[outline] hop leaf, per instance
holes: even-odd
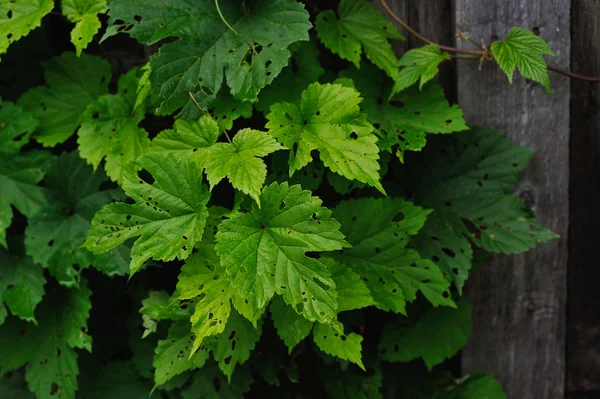
[[[77,377],[79,373],[76,348],[91,350],[91,338],[87,333],[87,324],[91,303],[89,299],[91,292],[83,280],[80,289],[54,289],[49,291],[39,307],[37,326],[10,318],[0,329],[0,364],[4,372],[27,365],[25,376],[31,391],[35,393],[37,398],[49,399],[59,397],[67,399],[74,399],[77,388]]]
[[[279,336],[288,348],[289,352],[305,338],[309,335],[313,327],[313,322],[300,315],[290,306],[285,303],[281,298],[275,297],[272,301],[270,308],[270,310],[274,326],[276,329]]]
[[[517,27],[512,27],[509,32],[505,41],[496,41],[491,44],[491,49],[497,62],[500,67],[506,74],[510,83],[512,84],[513,75],[516,68],[518,67],[520,73],[525,77],[539,83],[547,89],[548,93],[552,93],[546,63],[541,55],[556,55],[549,48],[545,41],[531,31]]]
[[[14,1],[3,1],[0,5],[0,29],[3,33],[0,36],[0,54],[6,53],[9,45],[25,36],[32,30],[40,26],[42,18],[51,11],[54,5],[53,0],[18,0]]]
[[[377,307],[383,310],[405,313],[405,302],[414,300],[419,290],[435,307],[440,305],[455,307],[454,303],[450,298],[449,285],[438,268],[428,260],[422,259],[416,251],[406,248],[410,237],[415,235],[423,225],[429,212],[402,199],[385,199],[361,199],[342,202],[336,208],[333,215],[341,221],[342,230],[353,247],[337,257],[340,262],[349,267],[365,280]]]
[[[413,86],[393,96],[389,102],[384,101],[388,96],[387,87],[392,85],[391,79],[385,78],[376,68],[368,65],[362,65],[360,71],[353,68],[343,72],[342,76],[350,78],[358,90],[364,97],[362,107],[368,119],[382,134],[378,144],[383,149],[390,151],[396,147],[398,158],[403,161],[404,151],[419,151],[426,145],[426,133],[446,134],[469,129],[463,118],[461,109],[456,105],[450,106],[444,97],[444,93],[438,85],[432,82],[427,84],[421,89]]]
[[[94,253],[106,252],[131,238],[139,236],[132,248],[130,269],[132,275],[149,259],[168,261],[175,259],[185,259],[190,255],[196,242],[201,240],[208,213],[206,205],[211,195],[202,183],[202,175],[196,164],[186,158],[177,159],[172,155],[151,154],[141,157],[125,171],[123,188],[136,204],[116,203],[107,205],[94,216],[87,240],[83,245]],[[152,185],[136,175],[136,168],[146,169],[155,180]]]
[[[186,4],[173,0],[162,3],[147,4],[141,8],[126,0],[111,1],[109,26],[104,38],[114,35],[125,27],[128,33],[142,43],[151,44],[167,37],[180,37],[176,42],[164,45],[151,60],[151,75],[152,89],[163,101],[159,112],[170,113],[189,102],[188,92],[210,92],[213,97],[219,92],[225,78],[234,97],[243,101],[255,102],[258,92],[273,80],[287,64],[290,54],[286,47],[295,42],[308,40],[309,16],[302,5],[292,0],[261,1],[253,3],[251,9],[233,3],[221,2],[221,8],[219,13],[213,0],[204,0]],[[225,24],[222,17],[226,20],[230,27]]]
[[[102,172],[95,172],[80,159],[77,152],[61,155],[49,168],[44,181],[46,189],[48,204],[40,209],[29,221],[25,234],[25,245],[27,254],[31,256],[35,262],[48,267],[52,275],[62,284],[69,286],[76,285],[79,279],[80,269],[92,265],[110,275],[122,275],[127,273],[127,265],[128,249],[123,247],[117,248],[107,254],[95,255],[80,246],[84,242],[94,214],[106,204],[122,196],[115,190],[100,190],[100,186],[107,178]]]
[[[362,348],[361,344],[363,337],[354,333],[347,334],[339,333],[338,330],[343,330],[343,326],[340,325],[337,329],[329,325],[317,323],[313,331],[314,341],[319,349],[326,353],[351,362],[357,364],[361,369],[365,370],[362,360]]]
[[[471,332],[471,310],[469,302],[464,298],[457,302],[457,309],[445,308],[430,308],[418,318],[410,320],[401,319],[390,323],[384,328],[378,349],[382,360],[407,362],[416,358],[422,358],[430,371],[436,365],[453,356],[466,344]]]
[[[122,182],[125,166],[149,151],[150,142],[147,131],[137,126],[144,116],[144,109],[139,106],[137,112],[133,111],[133,104],[126,93],[131,94],[137,86],[136,70],[132,70],[127,74],[122,76],[119,83],[120,91],[117,95],[103,95],[88,106],[81,118],[81,126],[78,133],[78,143],[81,155],[85,159],[96,169],[100,163],[102,159],[106,159],[105,169],[108,175],[113,181]]]
[[[364,308],[375,304],[374,300],[368,287],[358,274],[330,258],[325,258],[321,261],[326,264],[331,272],[333,281],[335,282],[338,295],[337,301],[338,303],[338,312],[346,311]]]
[[[397,66],[397,60],[388,39],[404,39],[398,32],[393,23],[385,18],[381,13],[365,0],[342,0],[338,9],[339,20],[333,10],[324,11],[318,15],[315,24],[319,39],[334,53],[352,62],[358,69],[361,58],[361,48],[363,48],[368,59],[384,71],[391,77],[395,77],[398,73]]]
[[[92,40],[95,34],[99,31],[101,24],[97,14],[107,12],[108,6],[105,0],[95,0],[91,1],[83,0],[63,0],[61,3],[62,13],[68,20],[76,24],[71,33],[71,41],[75,46],[77,56],[80,56],[82,52]]]
[[[67,140],[75,131],[79,125],[81,117],[87,106],[100,96],[107,93],[111,75],[111,68],[107,61],[93,56],[83,54],[79,57],[72,53],[63,53],[63,54],[43,63],[47,86],[38,86],[28,91],[20,97],[18,103],[40,121],[39,130],[35,136],[36,140],[46,146],[54,146]]]
[[[227,380],[214,362],[211,362],[204,366],[201,371],[194,374],[192,383],[182,388],[181,395],[183,399],[196,399],[200,398],[215,399],[244,399],[244,393],[249,392],[253,382],[251,374],[252,369],[248,367],[239,368],[230,380]]]
[[[404,53],[397,65],[404,67],[398,74],[395,80],[394,86],[391,91],[390,98],[395,94],[411,86],[419,80],[419,88],[422,89],[425,84],[436,76],[438,72],[438,65],[445,60],[450,60],[450,55],[445,52],[441,52],[440,48],[435,44],[431,44],[423,47],[410,50]]]
[[[351,180],[355,179],[375,187],[384,194],[384,190],[379,180],[379,173],[377,137],[373,133],[373,128],[366,120],[366,116],[360,112],[359,104],[361,100],[357,91],[337,85],[313,83],[303,92],[300,107],[290,103],[276,103],[271,108],[271,113],[267,115],[269,133],[278,139],[283,145],[291,150],[289,159],[290,175],[312,161],[311,151],[318,150],[324,165],[333,171]]]
[[[275,292],[283,296],[286,303],[294,307],[298,313],[302,313],[307,319],[328,322],[335,318],[337,308],[335,286],[326,267],[319,260],[306,256],[306,252],[327,251],[340,249],[347,245],[339,231],[340,226],[338,222],[331,218],[331,212],[321,206],[322,201],[297,186],[273,183],[263,189],[261,196],[262,207],[253,206],[252,213],[241,213],[221,223],[216,237],[217,241],[216,249],[222,264],[226,269],[231,283],[238,291],[242,298],[254,298],[258,308],[263,307]]]

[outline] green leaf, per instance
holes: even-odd
[[[341,0],[338,10],[339,20],[333,10],[324,11],[318,15],[315,23],[318,37],[333,53],[338,54],[341,58],[351,61],[358,69],[361,58],[361,51],[363,48],[367,58],[375,65],[386,72],[391,77],[395,77],[398,73],[396,56],[388,39],[404,39],[397,30],[393,23],[387,19],[381,13],[365,0]]]
[[[236,100],[255,102],[259,91],[272,82],[286,65],[290,54],[286,47],[295,42],[308,40],[309,16],[302,5],[292,0],[263,0],[253,3],[251,9],[235,3],[220,2],[221,12],[231,29],[225,24],[212,0],[204,0],[186,4],[173,0],[163,3],[149,4],[139,7],[126,0],[116,0],[111,2],[109,26],[104,38],[111,36],[124,29],[133,37],[144,44],[151,44],[167,37],[180,37],[176,42],[163,45],[157,54],[151,58],[151,73],[152,91],[163,100],[159,113],[171,113],[189,102],[188,92],[207,92],[213,97],[220,91],[224,78]]]
[[[453,356],[466,345],[471,332],[471,310],[469,302],[463,297],[457,304],[457,308],[453,309],[445,307],[427,309],[418,319],[401,319],[391,322],[384,328],[378,348],[381,359],[396,362],[406,362],[421,357],[430,371],[434,366]]]
[[[155,386],[162,385],[176,376],[186,371],[200,368],[205,364],[210,354],[204,350],[198,351],[190,356],[191,351],[194,338],[190,331],[190,326],[188,322],[174,323],[169,329],[168,336],[165,340],[159,340],[156,349],[153,364],[155,368],[154,378]]]
[[[220,369],[227,377],[229,383],[231,383],[232,375],[237,365],[242,364],[248,360],[251,352],[254,348],[261,335],[261,325],[260,323],[255,327],[247,320],[234,311],[231,313],[224,331],[216,337],[216,344],[213,350],[214,358],[218,363]]]
[[[49,166],[44,182],[48,203],[40,211],[30,218],[25,234],[25,245],[27,254],[33,258],[34,262],[44,265],[59,282],[67,286],[76,285],[79,279],[80,269],[91,265],[109,275],[122,275],[128,272],[127,262],[121,251],[128,252],[126,248],[116,248],[108,254],[95,255],[80,246],[85,240],[94,214],[106,204],[122,196],[115,190],[99,190],[106,177],[102,172],[95,172],[80,159],[77,152],[64,154]]]
[[[158,399],[159,395],[155,393],[151,396],[152,386],[149,380],[142,378],[137,372],[131,360],[124,361],[119,359],[118,361],[112,361],[93,375],[93,378],[88,385],[82,386],[80,391],[85,393],[85,399]]]
[[[362,360],[362,343],[363,337],[355,333],[345,334],[338,333],[338,329],[328,325],[316,323],[313,334],[314,341],[321,351],[344,360],[347,360],[358,365],[361,369],[365,370]],[[340,323],[339,330],[344,330]]]
[[[415,251],[406,247],[411,237],[419,231],[430,212],[401,199],[384,198],[380,199],[364,198],[342,202],[334,209],[334,216],[339,219],[348,241],[353,247],[345,250],[336,257],[341,263],[350,268],[365,281],[375,302],[375,306],[383,310],[405,313],[405,301],[414,301],[419,290],[435,306],[456,306],[450,298],[449,285],[438,268],[431,261],[424,259]]]
[[[184,302],[178,302],[179,293],[174,293],[172,298],[163,291],[153,291],[151,290],[146,298],[142,302],[142,307],[139,311],[142,315],[144,331],[142,338],[145,338],[152,333],[156,333],[157,323],[164,320],[179,321],[183,320],[187,321],[190,317],[190,312],[188,309],[188,304]]]
[[[308,320],[302,315],[298,314],[293,308],[285,303],[281,298],[275,297],[272,301],[270,308],[271,316],[278,335],[283,341],[288,348],[288,352],[291,352],[294,347],[310,334],[313,326],[313,322]]]
[[[312,191],[317,190],[323,181],[325,170],[323,164],[319,161],[312,162],[290,177],[288,164],[289,155],[285,152],[276,152],[271,155],[271,162],[266,180],[266,184],[269,184],[275,181],[282,183],[287,182],[291,185],[299,184],[304,189],[310,190]],[[337,174],[332,175],[339,176]]]
[[[330,258],[323,258],[322,262],[326,264],[331,272],[331,277],[335,283],[338,294],[337,303],[338,301],[338,312],[346,311],[364,308],[375,304],[374,300],[369,289],[360,276],[348,268]]]
[[[272,83],[260,92],[255,108],[266,115],[269,111],[271,106],[278,102],[283,102],[300,103],[302,92],[312,83],[317,82],[325,72],[319,61],[320,53],[314,36],[309,42],[298,42],[294,43],[288,48],[292,54],[288,64]]]
[[[338,85],[313,83],[303,92],[300,107],[290,103],[278,103],[271,106],[271,112],[267,116],[268,122],[266,126],[274,137],[286,147],[290,149],[289,168],[291,175],[312,161],[311,151],[318,150],[324,165],[334,172],[351,180],[355,179],[375,187],[384,194],[379,178],[379,149],[376,143],[378,138],[373,134],[373,128],[366,120],[366,116],[360,112],[359,104],[361,101],[360,94],[355,90]]]
[[[22,147],[28,143],[31,135],[36,129],[39,123],[30,113],[26,112],[20,107],[11,102],[7,101],[3,102],[0,99],[0,157],[7,158],[18,154]]]
[[[61,55],[43,63],[47,86],[38,86],[28,91],[19,98],[18,104],[40,121],[39,130],[35,136],[36,140],[46,146],[54,146],[67,140],[75,131],[79,125],[83,113],[87,106],[100,96],[107,93],[111,75],[111,68],[107,61],[83,53],[79,58],[73,53],[66,52]]]
[[[3,1],[0,5],[0,31],[3,32],[0,36],[0,54],[5,53],[10,45],[26,35],[32,30],[41,25],[41,19],[52,10],[54,4],[52,0],[17,0],[13,1]]]
[[[260,157],[264,157],[273,152],[283,148],[273,137],[264,132],[251,129],[242,129],[236,134],[231,143],[216,143],[210,148],[205,167],[207,176],[211,189],[225,177],[230,181],[233,187],[249,195],[260,205],[260,191],[265,181],[267,170],[265,163]]]
[[[420,89],[414,85],[393,96],[390,101],[386,102],[392,81],[381,74],[377,69],[372,66],[366,64],[361,66],[361,71],[353,68],[342,72],[342,76],[352,79],[353,83],[364,98],[362,107],[367,116],[368,121],[378,129],[381,138],[378,143],[381,148],[391,152],[395,147],[398,157],[403,162],[404,151],[419,151],[426,145],[426,134],[445,134],[469,129],[463,120],[462,110],[456,105],[450,106],[444,95],[443,90],[436,84],[432,82],[427,84]]]
[[[493,376],[479,372],[469,374],[463,378],[460,384],[456,389],[456,395],[457,399],[506,399],[507,397],[503,390],[502,386]]]
[[[35,395],[28,389],[24,376],[19,373],[10,373],[0,377],[0,396],[4,399],[35,399]]]
[[[236,291],[229,283],[224,268],[220,266],[218,258],[212,246],[202,246],[199,252],[188,258],[180,273],[177,288],[181,300],[199,298],[192,316],[191,315],[192,331],[195,337],[191,351],[193,353],[200,348],[205,338],[211,336],[223,333],[232,310],[230,305],[233,301],[234,307],[255,325],[265,309],[255,307],[253,303],[241,301]]]
[[[144,116],[144,109],[139,107],[137,112],[132,111],[134,104],[130,103],[126,95],[120,93],[116,95],[105,95],[100,97],[88,106],[81,118],[81,126],[78,132],[78,141],[81,157],[85,159],[96,169],[102,160],[106,159],[105,169],[111,180],[122,183],[125,171],[125,166],[149,151],[150,142],[147,131],[137,126]],[[127,87],[127,93],[131,93],[137,85],[136,70],[132,70],[127,74],[122,76],[120,80],[120,87]]]
[[[391,91],[390,98],[395,94],[402,91],[415,83],[419,80],[419,89],[422,89],[425,84],[437,75],[439,64],[445,60],[450,60],[450,55],[445,52],[441,52],[440,48],[434,44],[430,44],[423,47],[410,50],[404,53],[397,65],[405,68],[400,70],[395,80],[394,86]]]
[[[286,303],[294,307],[298,313],[302,312],[307,319],[328,322],[335,318],[337,308],[335,286],[326,267],[319,260],[306,256],[306,252],[330,251],[347,246],[343,236],[339,231],[341,225],[331,217],[331,212],[325,208],[321,207],[322,201],[299,187],[286,184],[273,183],[263,189],[261,196],[261,208],[254,204],[251,213],[240,213],[221,223],[216,237],[217,241],[216,249],[222,264],[226,269],[231,283],[238,291],[242,298],[253,298],[259,308],[264,306],[274,293],[282,295]]]
[[[95,34],[99,31],[101,24],[97,14],[103,13],[107,11],[108,7],[106,0],[63,0],[61,3],[62,14],[71,22],[76,24],[71,33],[71,41],[75,46],[77,56],[80,56],[82,52],[92,40]]]
[[[196,399],[200,398],[211,399],[244,399],[244,393],[249,392],[253,381],[250,368],[246,367],[239,368],[229,383],[224,377],[215,363],[209,363],[199,371],[195,373],[191,384],[182,389],[182,399]]]
[[[549,48],[545,41],[531,31],[517,27],[512,27],[509,32],[505,41],[495,41],[490,46],[493,54],[499,66],[506,74],[511,85],[515,68],[518,68],[520,73],[525,77],[541,84],[551,94],[550,82],[546,62],[541,55],[556,55]]]
[[[87,240],[83,245],[94,253],[100,253],[108,251],[131,238],[140,236],[135,242],[132,248],[130,270],[132,275],[149,259],[168,261],[175,259],[186,259],[191,253],[194,245],[201,240],[208,213],[206,205],[211,195],[202,183],[201,170],[190,160],[186,158],[177,159],[172,155],[151,153],[141,157],[125,170],[123,189],[135,202],[134,204],[118,203],[107,205],[94,216]],[[151,185],[136,174],[138,168],[145,170],[153,177],[154,181]]]
[[[66,399],[74,399],[77,388],[77,377],[79,373],[75,348],[85,349],[91,352],[91,338],[87,333],[87,321],[91,305],[89,298],[91,294],[84,281],[81,289],[50,289],[39,307],[38,327],[15,319],[9,319],[0,329],[0,364],[4,372],[27,365],[25,376],[31,391],[35,393],[37,398],[46,399],[60,397]]]
[[[328,367],[323,374],[323,380],[328,397],[334,399],[384,399],[381,390],[383,383],[381,370],[378,365],[371,365],[367,364],[367,373],[361,372],[355,372],[355,370],[349,369],[343,370],[338,367]]]
[[[415,196],[417,201],[425,206],[446,210],[465,220],[467,224],[464,234],[477,245],[489,251],[495,252],[514,253],[522,252],[558,236],[543,228],[518,197],[504,193],[513,187],[532,153],[530,149],[521,147],[489,128],[473,128],[470,133],[456,134],[449,142],[440,143],[441,148],[433,148],[428,151],[426,160],[428,167],[423,175]]]
[[[9,308],[12,314],[26,321],[36,323],[34,312],[37,306],[41,301],[44,294],[44,284],[46,283],[41,266],[34,264],[28,256],[11,254],[0,247],[0,324],[2,324],[6,315],[5,305]]]

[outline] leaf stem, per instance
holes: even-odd
[[[230,31],[247,43],[250,47],[254,48],[253,44],[249,42],[246,38],[237,32],[227,21],[221,11],[218,0],[215,0],[215,5],[218,13],[223,23],[227,26]]]
[[[201,112],[207,116],[208,116],[216,122],[219,128],[225,135],[229,143],[231,144],[232,142],[227,132],[221,124],[217,118],[215,118],[198,103],[194,96],[191,92],[188,92],[189,95],[191,99],[196,106]]]
[[[441,49],[453,53],[477,55],[479,60],[488,59],[492,59],[492,55],[489,51],[477,50],[461,49],[449,46],[446,46],[435,42],[423,36],[398,17],[390,7],[385,0],[379,0],[384,9],[388,12],[392,19],[394,20],[414,36],[424,42],[430,44],[435,44]],[[572,78],[592,82],[600,82],[600,78],[582,75],[548,65],[547,64],[547,69],[554,72]],[[468,59],[466,58],[461,58],[462,59]]]

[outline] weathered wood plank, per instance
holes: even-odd
[[[571,132],[570,196],[571,204],[570,215],[568,291],[567,352],[567,390],[574,391],[600,390],[600,291],[597,287],[600,276],[596,252],[598,248],[597,230],[600,223],[600,178],[600,105],[597,101],[600,97],[600,86],[597,84],[573,80],[571,84]],[[600,76],[600,3],[596,0],[572,0],[572,70],[587,75]]]
[[[536,213],[544,225],[563,237],[520,256],[499,256],[473,274],[466,291],[473,304],[473,335],[462,355],[463,371],[480,370],[493,373],[504,385],[509,398],[562,398],[564,394],[565,356],[565,326],[567,247],[569,200],[569,106],[570,84],[568,79],[555,75],[551,76],[554,93],[551,97],[538,85],[516,76],[511,87],[500,69],[490,63],[479,73],[477,62],[460,61],[457,68],[458,101],[470,123],[489,125],[501,131],[518,143],[538,149],[516,191]],[[455,0],[456,30],[470,33],[474,40],[484,39],[487,44],[496,37],[503,38],[512,25],[537,30],[558,56],[550,61],[555,65],[568,68],[570,49],[570,0],[508,0],[500,2],[493,0]]]

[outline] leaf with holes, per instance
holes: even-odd
[[[422,314],[416,318],[412,317],[408,320],[404,319],[393,321],[384,328],[378,347],[381,359],[396,362],[407,362],[417,358],[422,358],[430,371],[434,366],[455,355],[466,344],[471,332],[471,308],[467,299],[463,298],[457,302],[457,308],[453,309],[445,307],[428,309]]]
[[[531,150],[517,145],[490,128],[474,128],[468,133],[456,135],[445,142],[440,142],[438,147],[427,150],[426,159],[429,168],[424,173],[416,193],[416,201],[426,206],[446,210],[463,219],[465,223],[465,236],[479,246],[491,252],[515,253],[522,252],[536,245],[557,237],[557,235],[543,228],[519,198],[505,193],[514,186],[532,154]]]
[[[241,316],[237,312],[233,311],[228,319],[226,328],[223,332],[215,337],[216,341],[213,347],[214,358],[218,363],[220,369],[227,377],[229,383],[231,382],[232,376],[237,365],[245,362],[250,358],[250,354],[260,337],[261,333],[261,323],[254,326],[246,319]]]
[[[75,26],[71,32],[71,42],[75,46],[77,56],[80,56],[82,52],[92,40],[101,27],[101,23],[97,14],[104,13],[107,11],[108,7],[106,0],[63,0],[61,3],[62,14],[71,22],[75,23]]]
[[[147,131],[137,126],[144,116],[144,109],[139,106],[135,113],[127,97],[133,87],[137,86],[136,70],[132,70],[127,74],[122,76],[120,80],[120,92],[116,95],[105,95],[100,97],[88,106],[82,117],[81,126],[78,132],[78,141],[81,157],[87,160],[96,169],[102,160],[106,160],[105,169],[111,180],[122,183],[125,166],[149,151],[150,142]]]
[[[12,314],[26,321],[36,323],[34,312],[36,308],[41,301],[44,294],[44,287],[46,280],[43,274],[42,267],[33,263],[31,259],[20,254],[14,254],[0,248],[0,279],[0,325],[4,322],[7,312],[6,307],[10,310]]]
[[[232,302],[236,309],[255,325],[265,310],[256,306],[254,301],[242,300],[228,282],[224,268],[220,266],[218,257],[212,245],[205,245],[187,260],[180,273],[177,288],[180,300],[193,299],[198,299],[191,320],[194,337],[191,354],[200,348],[205,338],[222,333],[224,330],[232,310],[231,308]]]
[[[54,3],[52,0],[14,0],[10,1],[2,1],[0,4],[0,30],[3,34],[0,34],[0,54],[5,53],[10,45],[26,35],[32,30],[41,25],[41,19],[52,10]]]
[[[144,330],[142,338],[145,338],[152,333],[155,333],[159,322],[164,320],[177,321],[185,321],[189,320],[191,313],[187,302],[178,302],[179,293],[175,292],[171,298],[165,291],[155,291],[151,290],[148,294],[148,297],[142,300],[142,307],[139,311],[142,316]]]
[[[94,56],[83,54],[79,57],[72,53],[65,52],[61,55],[43,63],[47,86],[38,86],[28,91],[20,97],[18,104],[40,121],[39,129],[34,138],[45,146],[54,146],[67,140],[75,131],[80,123],[81,117],[87,106],[100,96],[106,94],[111,77],[111,69],[108,62]]]
[[[288,353],[305,338],[309,335],[313,327],[313,322],[308,320],[302,315],[298,314],[293,308],[285,303],[281,298],[275,297],[272,301],[270,306],[271,318],[279,336],[288,348]]]
[[[269,166],[269,172],[266,178],[266,185],[276,181],[280,183],[287,182],[291,185],[299,184],[304,189],[313,191],[319,188],[323,180],[324,174],[325,172],[324,167],[320,161],[316,161],[312,162],[290,177],[288,171],[288,154],[285,152],[276,152],[271,155],[271,163]]]
[[[347,334],[339,333],[338,330],[343,331],[343,326],[338,322],[339,326],[337,329],[329,325],[325,325],[320,323],[316,323],[313,333],[314,342],[323,352],[341,359],[349,361],[358,365],[361,369],[365,370],[362,360],[362,345],[363,337],[354,333]]]
[[[233,187],[249,195],[260,205],[260,191],[266,178],[267,168],[262,158],[273,152],[283,148],[274,138],[267,133],[251,129],[241,129],[234,137],[231,143],[215,143],[209,150],[205,166],[207,176],[211,189],[223,179],[227,177]]]
[[[262,0],[253,3],[251,8],[222,2],[219,11],[212,0],[205,0],[187,4],[171,0],[164,3],[149,4],[139,7],[126,0],[111,1],[109,26],[104,38],[111,36],[123,30],[142,43],[152,44],[167,37],[179,37],[176,42],[163,45],[157,54],[151,58],[151,79],[153,92],[163,100],[160,113],[170,113],[186,105],[189,101],[188,92],[206,91],[214,96],[219,92],[225,79],[234,97],[240,100],[254,102],[259,91],[272,82],[287,64],[290,54],[287,47],[294,42],[308,40],[308,31],[311,26],[305,7],[293,0]]]
[[[154,377],[155,386],[160,386],[183,372],[200,368],[204,365],[210,354],[205,350],[196,351],[191,357],[190,355],[195,336],[191,335],[189,322],[185,322],[174,323],[169,329],[167,339],[158,341],[153,362],[155,368]]]
[[[389,101],[384,100],[389,96],[388,88],[392,85],[392,81],[383,75],[375,68],[369,65],[362,65],[360,71],[354,68],[342,72],[342,76],[350,78],[364,98],[362,107],[367,116],[368,121],[374,125],[381,135],[378,145],[383,149],[389,151],[395,149],[398,156],[402,162],[405,151],[419,151],[426,145],[426,134],[446,134],[469,129],[463,118],[461,109],[456,105],[450,105],[444,97],[443,90],[436,84],[432,82],[426,84],[420,89],[415,86],[409,88],[393,96]]]
[[[331,170],[349,179],[366,183],[385,193],[380,183],[377,138],[373,133],[373,128],[366,120],[366,116],[360,112],[360,93],[352,89],[338,85],[313,83],[303,92],[300,107],[290,103],[276,103],[271,108],[271,112],[267,116],[269,133],[290,150],[289,166],[290,176],[312,161],[311,151],[318,150],[323,164]]]
[[[397,65],[398,61],[389,42],[390,39],[404,39],[397,30],[393,23],[387,19],[381,13],[365,0],[341,0],[338,9],[338,17],[333,10],[324,11],[318,15],[315,24],[318,36],[327,48],[342,58],[350,61],[358,68],[360,64],[362,48],[369,60],[375,65],[386,72],[389,76],[394,77],[398,74]]]
[[[541,84],[551,94],[550,82],[546,63],[542,56],[547,55],[555,56],[544,40],[531,31],[517,27],[512,27],[509,32],[505,41],[496,41],[492,43],[490,47],[495,59],[500,67],[506,74],[511,85],[515,68],[525,77]]]
[[[445,60],[450,60],[450,55],[445,52],[441,52],[440,48],[434,44],[430,44],[423,47],[410,50],[404,53],[398,64],[402,68],[395,79],[395,82],[390,94],[391,99],[395,94],[404,90],[419,81],[419,89],[422,89],[425,84],[437,75],[439,64]]]
[[[335,283],[338,294],[337,303],[338,301],[338,312],[346,311],[364,308],[375,304],[374,300],[368,287],[358,274],[357,274],[350,269],[330,258],[323,258],[322,262],[326,264],[331,272],[331,277]]]
[[[273,183],[263,189],[261,196],[261,208],[254,204],[250,213],[240,213],[223,222],[219,226],[216,249],[222,264],[226,269],[230,282],[238,291],[242,298],[254,298],[258,307],[263,307],[275,292],[282,295],[286,303],[294,307],[298,313],[302,313],[307,319],[328,322],[335,318],[337,308],[335,286],[325,265],[317,259],[307,256],[307,252],[316,252],[338,250],[348,245],[339,231],[341,225],[331,217],[331,212],[321,206],[322,201],[299,187],[286,184]]]
[[[0,328],[0,365],[4,372],[22,367],[26,364],[25,378],[31,391],[35,393],[37,398],[46,399],[59,397],[67,399],[74,399],[77,388],[77,377],[79,373],[76,348],[91,351],[91,338],[87,333],[87,322],[91,305],[90,298],[91,292],[83,280],[80,289],[54,288],[48,292],[38,308],[38,326],[11,318]]]
[[[134,204],[118,203],[108,205],[95,214],[87,239],[83,245],[95,254],[109,251],[131,238],[139,236],[132,248],[131,254],[130,273],[134,273],[149,259],[168,261],[175,259],[186,259],[191,253],[194,245],[201,240],[208,213],[206,205],[211,195],[202,183],[201,170],[188,158],[177,159],[172,155],[151,153],[141,157],[125,170],[123,189],[135,202]],[[142,169],[148,172],[154,180],[152,184],[137,176],[136,169]]]
[[[96,268],[110,275],[124,275],[128,272],[127,259],[128,249],[124,247],[116,248],[107,254],[95,255],[86,249],[80,247],[84,242],[94,214],[112,200],[123,198],[118,190],[99,190],[106,177],[101,171],[94,172],[80,157],[77,152],[62,154],[48,169],[44,182],[49,203],[31,218],[25,232],[25,246],[27,254],[33,258],[34,262],[44,265],[59,282],[67,286],[77,285],[81,269],[92,265]]]
[[[194,374],[191,384],[185,386],[181,392],[183,399],[196,399],[200,398],[213,399],[244,399],[244,393],[249,392],[254,381],[251,375],[251,368],[247,367],[238,367],[235,374],[232,377],[230,381],[226,379],[215,363],[211,362],[204,366],[201,371]]]
[[[335,256],[337,260],[357,273],[366,283],[375,302],[375,306],[383,310],[405,313],[405,302],[415,300],[418,290],[435,306],[456,306],[450,298],[449,284],[444,278],[440,270],[431,261],[424,259],[415,251],[406,247],[410,240],[421,228],[430,212],[401,199],[384,198],[380,199],[365,198],[341,202],[334,211],[334,217],[340,220],[343,231],[352,247]]]

